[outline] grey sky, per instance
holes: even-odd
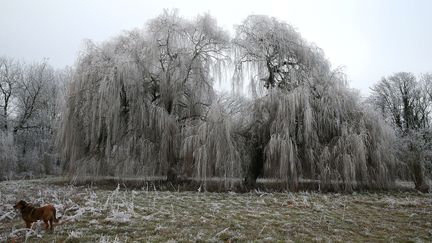
[[[332,1],[275,1],[271,0],[247,1],[223,0],[214,1],[194,0],[181,1],[167,0],[149,1],[127,0],[120,1],[84,0],[67,1],[53,0],[28,1],[20,0],[0,0],[0,54],[24,60],[28,62],[39,60],[45,57],[49,58],[51,64],[57,67],[73,64],[84,38],[96,41],[103,41],[124,31],[143,26],[147,20],[160,14],[164,8],[178,8],[183,17],[192,17],[204,12],[209,12],[217,18],[219,24],[229,30],[233,30],[233,25],[240,23],[248,14],[264,14],[274,16],[291,24],[309,41],[315,43],[322,48],[334,67],[343,65],[350,81],[350,86],[361,90],[365,96],[369,91],[369,87],[383,76],[400,71],[408,71],[416,73],[432,72],[432,1],[367,0],[351,1],[336,0]]]

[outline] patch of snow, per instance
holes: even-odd
[[[129,222],[131,218],[131,214],[130,214],[123,212],[119,212],[113,211],[115,212],[111,212],[111,213],[106,219],[106,221],[118,223],[122,223]]]

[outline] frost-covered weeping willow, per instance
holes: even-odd
[[[185,168],[180,151],[188,141],[184,136],[189,136],[189,131],[195,127],[219,132],[219,129],[229,129],[229,125],[219,128],[211,116],[207,119],[206,114],[212,110],[215,94],[212,87],[213,79],[225,59],[224,53],[227,46],[228,36],[209,15],[198,16],[194,21],[186,20],[178,16],[176,12],[165,12],[160,16],[149,22],[144,30],[136,30],[99,45],[89,43],[80,58],[70,88],[61,137],[63,152],[67,170],[73,173],[97,175],[117,175],[166,176],[173,181]],[[205,145],[196,148],[199,152],[194,151],[193,164],[196,170],[193,175],[203,176],[202,166],[205,154],[212,155],[213,145],[206,137]],[[235,154],[232,144],[227,144],[227,153],[232,153],[231,160],[223,163],[233,163]],[[214,171],[207,175],[212,176],[218,172]],[[218,167],[223,159],[219,158]]]
[[[395,177],[394,173],[396,160],[393,149],[394,136],[392,130],[382,122],[379,115],[362,108],[360,103],[353,99],[356,96],[342,85],[328,81],[325,88],[318,94],[312,94],[309,85],[302,85],[288,92],[277,90],[271,90],[268,95],[258,100],[260,109],[268,113],[264,122],[268,125],[261,128],[263,133],[268,133],[267,140],[263,140],[265,164],[264,169],[264,176],[272,178],[279,178],[285,181],[290,189],[298,188],[299,178],[317,180],[322,190],[339,190],[350,191],[356,188],[386,188],[391,185]]]
[[[394,136],[391,129],[379,119],[380,116],[364,108],[354,92],[347,88],[344,75],[336,70],[332,71],[321,50],[307,43],[294,28],[273,18],[265,16],[251,15],[238,27],[234,41],[237,66],[235,80],[241,80],[250,75],[253,87],[259,85],[260,89],[254,88],[252,92],[254,99],[249,133],[254,151],[246,180],[251,185],[262,172],[265,177],[282,179],[290,189],[297,190],[300,179],[309,179],[317,182],[322,190],[341,190],[350,191],[356,188],[388,188],[393,182],[395,177],[394,172],[396,160],[393,149]]]
[[[236,35],[230,44],[228,35],[218,27],[214,19],[205,14],[191,21],[179,17],[176,12],[166,12],[147,24],[144,29],[131,31],[102,44],[88,43],[78,62],[70,89],[62,126],[61,141],[66,170],[73,174],[128,176],[162,176],[173,182],[178,177],[194,177],[204,184],[211,178],[222,179],[226,188],[231,188],[236,180],[245,178],[247,185],[254,185],[258,177],[275,178],[285,182],[287,188],[296,190],[303,178],[318,184],[322,190],[341,190],[350,191],[357,188],[387,188],[393,183],[396,160],[393,149],[394,134],[380,119],[378,115],[363,106],[354,92],[347,88],[343,73],[332,70],[320,49],[306,42],[294,28],[273,18],[262,16],[249,16],[237,29]],[[243,97],[217,94],[213,88],[213,80],[226,76],[230,56],[234,62],[234,87],[235,91],[247,79],[251,80],[251,93]]]

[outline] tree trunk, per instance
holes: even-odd
[[[177,161],[174,152],[174,140],[173,138],[170,144],[170,148],[169,151],[166,152],[170,153],[168,155],[168,166],[167,177],[167,181],[174,184],[175,183],[177,182],[178,171],[177,168]]]
[[[168,154],[168,158],[167,156],[168,161],[167,180],[168,182],[173,183],[173,184],[177,182],[178,173],[176,156],[175,155],[175,131],[170,131],[170,136],[171,138],[169,144],[169,148],[167,152]],[[173,111],[174,106],[173,102],[174,103],[172,99],[170,99],[167,103],[166,108],[167,112],[171,115]]]
[[[246,187],[247,188],[251,189],[256,187],[256,182],[257,178],[261,175],[263,171],[264,161],[264,152],[262,146],[259,142],[255,142],[253,148],[251,162],[248,169],[245,179],[244,183]]]
[[[411,170],[412,170],[415,187],[415,189],[421,192],[425,193],[429,192],[430,188],[430,187],[427,182],[427,180],[424,174],[424,169],[425,171],[423,160],[414,160],[411,166],[412,167]]]
[[[6,103],[4,107],[4,116],[3,114],[4,118],[4,128],[6,132],[8,129],[8,117],[7,110],[8,104]]]

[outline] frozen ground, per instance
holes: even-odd
[[[266,193],[258,192],[241,194],[235,193],[214,193],[153,191],[146,188],[132,190],[121,187],[111,190],[94,187],[59,186],[45,180],[9,181],[0,183],[0,241],[31,242],[133,242],[197,241],[208,242],[233,241],[307,241],[417,241],[432,242],[432,195],[409,192],[397,193],[362,193],[349,195],[337,194],[303,193]],[[52,234],[43,230],[43,223],[35,224],[32,230],[23,230],[24,222],[12,207],[15,202],[22,199],[36,204],[53,203],[62,218]]]

